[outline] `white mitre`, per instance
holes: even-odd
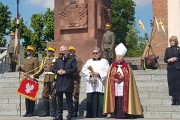
[[[116,55],[120,55],[125,56],[126,52],[127,52],[127,48],[125,47],[123,43],[120,43],[120,44],[116,46],[115,51]]]

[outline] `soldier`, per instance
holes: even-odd
[[[8,44],[8,49],[7,50],[9,55],[10,63],[10,72],[15,72],[16,68],[16,60],[15,47],[15,35],[12,31],[11,35],[10,33],[11,39]]]
[[[50,111],[49,100],[49,96],[51,96],[52,100],[52,112],[51,117],[55,117],[56,109],[56,98],[54,84],[55,79],[55,75],[52,71],[52,68],[54,63],[56,59],[54,56],[55,48],[49,47],[48,50],[47,56],[48,54],[48,56],[44,58],[43,59],[40,66],[39,70],[34,75],[33,73],[33,77],[39,77],[44,71],[45,75],[44,80],[44,85],[42,95],[44,103],[44,112],[40,117],[50,116]]]
[[[27,56],[22,62],[22,64],[19,69],[20,71],[24,72],[25,75],[29,76],[37,72],[38,71],[39,63],[38,59],[37,57],[33,57],[33,52],[34,54],[35,49],[34,47],[29,45],[27,48]],[[25,98],[26,111],[25,115],[22,116],[25,117],[29,117],[33,116],[34,109],[35,103],[36,102],[27,98]]]
[[[81,79],[79,74],[82,68],[83,63],[80,57],[76,56],[75,52],[76,50],[76,48],[72,46],[70,46],[69,49],[69,54],[75,56],[77,63],[77,70],[76,74],[75,72],[73,76],[74,80],[74,84],[73,99],[74,97],[73,102],[74,110],[73,117],[78,117],[78,113],[79,101],[80,85],[80,79]]]
[[[106,31],[103,36],[102,41],[101,50],[102,48],[103,53],[103,57],[108,60],[109,64],[113,63],[112,62],[113,56],[113,52],[115,45],[115,36],[113,32],[111,30],[111,25],[110,24],[106,24]]]

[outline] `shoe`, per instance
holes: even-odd
[[[23,115],[23,117],[27,117],[29,115],[27,113]]]
[[[71,115],[68,115],[67,118],[67,120],[71,120]]]
[[[59,115],[54,118],[52,119],[55,120],[63,120],[63,116],[61,115]]]
[[[30,113],[26,116],[28,117],[32,117],[34,115]]]
[[[41,115],[38,116],[41,117],[46,117],[51,115],[48,113],[44,113]]]
[[[78,117],[78,113],[76,112],[74,112],[72,117]]]
[[[54,112],[51,114],[51,117],[55,117],[56,116]]]

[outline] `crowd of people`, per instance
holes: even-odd
[[[100,48],[96,47],[92,50],[92,54],[93,58],[87,60],[83,66],[82,60],[75,53],[76,48],[72,46],[68,47],[64,45],[61,46],[60,49],[59,57],[54,57],[55,48],[49,47],[47,50],[47,57],[43,58],[39,67],[38,66],[38,59],[35,57],[33,57],[34,47],[30,46],[27,47],[27,58],[23,59],[23,64],[20,68],[20,71],[26,73],[27,77],[28,75],[32,78],[38,78],[44,71],[44,85],[42,94],[44,106],[44,113],[38,116],[43,117],[50,116],[54,117],[54,120],[63,120],[63,94],[65,94],[68,111],[67,120],[71,120],[72,117],[77,117],[78,115],[79,98],[80,80],[81,80],[80,71],[86,82],[87,106],[86,118],[100,118],[105,117],[109,114],[112,114],[111,117],[118,118],[128,118],[133,116],[131,115],[141,116],[143,115],[142,108],[139,98],[136,85],[130,86],[135,82],[132,71],[127,62],[125,62],[123,58],[127,50],[125,46],[121,43],[115,48],[116,54],[116,59],[111,65],[105,58],[101,57],[102,52]],[[26,112],[24,117],[29,117],[33,116],[35,101],[25,98],[26,108]],[[50,112],[49,100],[51,96],[52,112]],[[136,104],[130,104],[129,101],[134,102]],[[135,91],[132,93],[130,92]]]
[[[76,55],[76,47],[72,46],[68,46],[64,45],[60,46],[59,52],[59,56],[57,57],[54,56],[56,49],[50,46],[47,50],[47,57],[43,58],[39,67],[38,62],[38,58],[33,57],[34,47],[29,45],[26,49],[27,57],[23,60],[22,65],[17,69],[29,77],[36,79],[43,73],[45,74],[44,79],[44,83],[42,95],[43,99],[44,107],[44,113],[38,116],[43,117],[49,116],[54,117],[53,120],[63,120],[63,95],[65,95],[68,108],[67,120],[71,120],[73,116],[78,118],[79,104],[80,86],[81,80],[85,80],[86,84],[87,104],[86,111],[86,118],[100,118],[107,117],[107,115],[111,115],[111,117],[116,119],[131,118],[143,117],[143,111],[139,96],[138,91],[135,80],[132,70],[130,66],[124,59],[127,49],[123,43],[118,44],[115,48],[115,38],[114,33],[110,31],[110,26],[108,23],[106,26],[106,31],[103,36],[101,48],[95,46],[92,52],[92,58],[88,59],[84,65],[80,57]],[[166,49],[164,60],[168,65],[167,67],[168,77],[169,95],[172,96],[172,105],[180,105],[180,91],[178,79],[180,77],[178,73],[180,69],[180,49],[178,46],[178,40],[176,36],[172,36],[170,39],[170,47]],[[27,98],[25,100],[26,112],[23,117],[29,117],[33,116],[35,101]],[[113,62],[113,51],[115,51],[115,59]],[[50,110],[50,97],[51,99],[52,113]],[[10,65],[15,64],[11,61]],[[11,71],[14,71],[14,68],[12,67]],[[80,77],[80,71],[83,74]],[[11,54],[10,50],[9,52],[10,56]],[[82,76],[85,79],[81,79]]]

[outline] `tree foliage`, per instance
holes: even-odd
[[[3,45],[4,47],[6,43],[6,39],[3,37],[8,34],[9,34],[9,30],[8,29],[10,28],[11,22],[11,15],[10,17],[11,13],[9,10],[9,7],[4,5],[0,2],[0,44],[1,48]]]
[[[129,25],[128,27],[129,31],[126,38],[125,37],[126,45],[126,46],[128,49],[126,56],[131,57],[138,57],[142,55],[144,50],[145,45],[146,45],[147,40],[146,33],[144,37],[140,37],[138,34],[140,33],[140,31],[136,29],[135,22],[133,25]]]
[[[111,0],[112,14],[112,29],[114,32],[116,36],[116,44],[120,43],[121,42],[125,44],[126,46],[126,42],[125,39],[127,35],[129,30],[128,26],[133,24],[133,23],[135,19],[134,15],[135,11],[135,4],[133,0]]]
[[[46,54],[45,48],[46,48],[48,40],[49,41],[55,40],[54,39],[54,11],[48,8],[46,12],[42,14],[33,14],[31,18],[31,23],[29,28],[26,26],[23,27],[23,31],[24,29],[22,36],[24,39],[23,45],[26,47],[31,44],[32,45],[35,47],[36,47],[36,56],[38,51],[38,53]]]

